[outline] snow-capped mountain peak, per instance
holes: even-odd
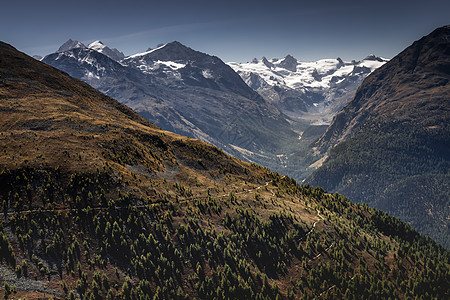
[[[268,61],[266,57],[263,56],[261,60],[263,64],[269,68],[273,68],[274,66],[273,64]]]
[[[370,72],[372,72],[379,67],[385,63],[389,61],[390,60],[382,57],[374,56],[376,55],[372,54],[368,56],[361,61],[356,64],[359,67],[366,67],[370,69]]]
[[[366,60],[377,61],[381,61],[384,60],[380,57],[375,56],[374,54],[371,54],[369,55],[362,60]]]
[[[176,41],[160,45],[153,49],[150,49],[145,52],[129,56],[122,62],[126,65],[131,66],[145,73],[152,73],[158,70],[167,71],[177,71],[191,64],[204,64],[210,62],[212,57],[203,53],[194,50]],[[178,76],[175,72],[175,77],[179,77]],[[206,74],[211,75],[208,73],[204,73]]]
[[[77,48],[86,48],[86,46],[82,43],[76,40],[68,39],[70,40],[66,41],[63,45],[61,45],[57,52],[62,52]]]
[[[166,44],[162,44],[153,49],[151,48],[144,52],[135,54],[128,57],[123,61],[124,64],[139,70],[144,73],[148,74],[152,74],[155,72],[164,72],[166,73],[172,71],[178,72],[176,71],[183,68],[187,65],[187,62],[179,57],[175,59],[170,59],[170,53],[171,51],[170,46],[171,42]],[[175,79],[179,77],[176,72],[172,74],[175,74]]]
[[[88,47],[95,50],[99,50],[104,48],[106,47],[104,43],[99,40],[97,40],[93,42],[88,45]]]
[[[105,44],[98,40],[91,43],[86,47],[84,44],[76,40],[69,39],[69,40],[64,43],[58,50],[57,52],[60,53],[79,48],[87,49],[91,49],[95,51],[103,54],[107,56],[116,61],[120,61],[125,58],[125,55],[121,52],[114,48],[110,48],[105,45]]]
[[[125,58],[125,55],[121,52],[115,48],[110,48],[105,45],[105,44],[98,40],[93,42],[88,45],[88,48],[92,49],[107,56],[116,61],[120,61]]]
[[[192,49],[184,45],[177,41],[172,42],[161,45],[154,49],[149,50],[145,52],[136,54],[129,57],[124,61],[129,61],[134,60],[138,58],[146,60],[157,61],[165,61],[182,62],[186,64],[190,61],[199,61],[200,57],[206,59],[211,56],[205,54],[198,51]]]
[[[268,59],[264,57],[260,60],[254,59],[248,63],[228,63],[242,77],[245,82],[269,102],[275,104],[282,112],[297,119],[307,112],[309,120],[321,124],[330,122],[332,117],[352,96],[364,78],[389,60],[371,55],[360,61],[344,61],[340,58],[332,59],[323,59],[312,62],[297,61],[291,54],[282,59]],[[311,116],[316,113],[319,120],[314,120]]]

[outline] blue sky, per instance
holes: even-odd
[[[98,39],[111,47],[116,47],[127,55],[143,51],[158,44],[177,40],[194,49],[218,56],[226,61],[246,62],[255,57],[283,57],[288,53],[300,60],[309,61],[325,58],[361,59],[372,53],[381,56],[391,58],[413,42],[438,27],[450,24],[450,0],[370,1],[361,0],[337,1],[322,0],[300,1],[270,1],[236,0],[218,1],[208,0],[160,1],[130,0],[88,1],[82,0],[70,1],[58,0],[27,1],[16,0],[3,2],[0,8],[0,40],[11,44],[25,53],[43,55],[54,52],[63,43],[70,38],[88,43]]]

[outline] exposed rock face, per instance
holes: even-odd
[[[297,66],[298,62],[297,61],[293,56],[289,55],[288,55],[279,63],[279,67],[281,67],[293,72],[296,72],[297,70]]]

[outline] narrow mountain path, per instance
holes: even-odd
[[[83,209],[77,208],[66,208],[56,209],[58,208],[50,209],[35,208],[33,209],[28,209],[4,212],[0,214],[6,219],[6,216],[12,216],[18,213],[30,213],[45,212],[66,213],[68,212],[81,210]],[[189,201],[201,199],[207,199],[208,197],[219,198],[223,198],[228,196],[231,194],[227,193],[229,194],[225,194],[213,196],[197,196],[185,197],[181,199],[178,203],[183,203]],[[239,192],[234,193],[234,195],[238,195],[248,193],[259,190],[263,187],[268,186],[271,182],[265,182],[265,184],[257,187]],[[110,208],[119,209],[123,209],[123,207],[116,206],[110,207],[99,206],[97,207],[90,207],[89,209],[98,211],[99,210],[112,209]],[[147,204],[137,205],[133,205],[132,208],[145,208],[149,205],[157,203],[168,202],[167,200],[159,200]]]
[[[308,263],[309,263],[315,260],[321,256],[323,254],[329,251],[329,249],[330,249],[334,246],[335,242],[333,242],[330,246],[320,253],[308,261]]]
[[[25,213],[48,212],[65,213],[73,211],[77,211],[81,208],[66,208],[56,209],[58,208],[50,209],[34,208],[34,209],[10,211],[1,213],[6,220],[6,216],[12,216],[18,213]],[[184,203],[188,201],[196,200],[201,199],[206,199],[210,197],[219,198],[223,198],[229,196],[232,191],[227,194],[223,194],[214,196],[206,195],[208,196],[197,196],[185,197],[178,201],[178,203]],[[261,185],[254,188],[249,189],[234,193],[234,195],[239,195],[249,193],[251,193],[269,185],[272,181],[268,181]],[[164,203],[169,202],[166,200],[158,200],[147,204],[137,205],[131,206],[134,208],[145,208],[152,204],[160,203]],[[117,209],[123,209],[123,207],[116,206],[112,207],[107,207],[100,206],[96,207],[90,207],[89,209],[96,211],[110,209],[112,208]],[[285,178],[285,175],[280,178],[282,179]],[[276,195],[271,191],[273,196]]]
[[[324,220],[324,218],[320,215],[320,211],[318,209],[317,211],[317,215],[319,218],[319,220],[315,221],[312,226],[312,228],[304,235],[306,236],[304,236],[297,241],[300,242],[303,240],[314,231],[317,223]]]

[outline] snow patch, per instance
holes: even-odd
[[[187,65],[184,63],[179,63],[171,61],[157,61],[156,60],[155,65],[164,65],[169,67],[173,70],[177,70],[185,67]]]
[[[244,78],[249,77],[251,73],[256,74],[270,85],[275,86],[281,84],[293,89],[312,88],[327,89],[331,86],[333,77],[341,78],[351,74],[355,66],[369,68],[371,72],[383,65],[388,60],[383,58],[371,59],[373,58],[366,59],[360,62],[345,62],[340,59],[324,59],[313,62],[307,62],[297,61],[296,71],[291,71],[279,66],[283,60],[277,59],[265,60],[264,58],[260,60],[255,59],[247,63],[241,63],[231,62],[227,64]],[[269,62],[271,67],[266,64]]]
[[[100,77],[89,71],[85,74],[87,76],[85,77],[91,78],[100,79]]]
[[[100,41],[98,40],[93,42],[88,45],[88,48],[93,49],[93,50],[101,52],[101,50],[105,48],[106,46]]]
[[[165,47],[168,44],[165,44],[161,46],[142,53],[138,53],[130,56],[126,58],[126,59],[139,57],[144,56],[151,53],[161,49]]]
[[[214,77],[214,76],[211,71],[212,70],[207,69],[205,70],[203,70],[202,73],[203,77],[209,79],[213,79]]]

